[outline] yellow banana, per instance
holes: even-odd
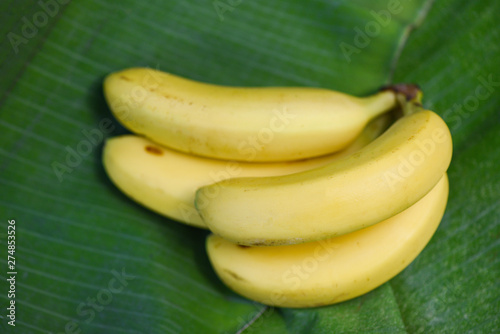
[[[214,233],[234,242],[245,245],[284,245],[323,239],[348,233],[374,224],[401,212],[422,198],[438,181],[448,168],[452,154],[452,139],[448,128],[443,120],[432,111],[421,110],[397,120],[385,133],[356,153],[344,158],[310,170],[283,176],[236,178],[225,180],[199,189],[196,196],[195,205],[207,225]]]
[[[257,88],[227,87],[197,82],[159,71],[145,68],[132,68],[108,75],[104,83],[104,93],[112,112],[120,122],[134,133],[141,134],[160,144],[180,151],[213,158],[252,162],[285,161],[303,159],[331,153],[346,147],[360,134],[368,121],[396,106],[395,91],[386,90],[365,98],[359,98],[331,90],[315,88],[287,88],[265,87]]]
[[[205,224],[194,207],[195,192],[199,187],[228,178],[242,176],[260,176],[283,175],[305,170],[328,163],[341,157],[354,153],[371,142],[387,128],[392,120],[389,114],[384,114],[371,121],[356,140],[352,144],[342,151],[328,155],[311,159],[291,162],[259,163],[232,162],[190,155],[166,148],[152,142],[145,138],[134,135],[126,135],[109,139],[106,142],[103,153],[103,161],[106,172],[117,187],[134,200],[160,214],[191,225],[206,228]]]
[[[236,292],[250,299],[269,305],[281,307],[312,307],[337,303],[359,296],[377,287],[392,278],[410,264],[422,250],[431,238],[442,218],[446,205],[448,193],[448,180],[445,174],[438,183],[428,194],[406,210],[384,221],[367,228],[341,236],[325,240],[295,245],[268,247],[248,247],[235,244],[215,235],[209,236],[206,246],[209,258],[216,272],[223,282]]]

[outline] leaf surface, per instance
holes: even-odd
[[[495,22],[500,6],[495,0],[472,2],[462,0],[424,1],[247,1],[95,1],[9,1],[0,4],[1,21],[0,76],[0,255],[0,304],[2,308],[0,327],[1,333],[160,333],[367,333],[496,332],[500,326],[499,307],[500,164],[500,70],[500,26]],[[134,203],[112,185],[103,171],[100,157],[104,138],[127,132],[112,117],[102,95],[102,80],[108,73],[131,66],[148,66],[201,81],[238,86],[305,86],[324,87],[364,96],[391,82],[414,82],[422,86],[425,106],[439,113],[449,125],[454,139],[454,157],[449,172],[451,188],[449,203],[442,224],[424,252],[400,275],[364,296],[334,306],[312,309],[273,309],[247,300],[229,291],[214,275],[203,248],[206,232],[170,221]],[[8,289],[7,236],[8,219],[16,221],[16,328],[7,324]]]

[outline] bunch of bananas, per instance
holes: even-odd
[[[103,163],[109,177],[123,192],[146,207],[172,219],[212,231],[205,244],[209,258],[220,279],[237,293],[264,304],[283,307],[310,307],[337,303],[363,294],[382,284],[404,269],[423,249],[437,228],[444,213],[448,195],[448,180],[446,174],[452,155],[452,141],[448,127],[436,113],[422,108],[419,102],[421,95],[415,86],[394,86],[368,97],[360,98],[329,90],[312,88],[240,88],[205,84],[147,68],[132,68],[109,75],[104,82],[105,96],[115,117],[135,134],[108,139],[103,152]],[[403,115],[394,121],[391,111],[399,110]]]

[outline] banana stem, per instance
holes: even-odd
[[[403,116],[406,116],[415,113],[424,109],[420,101],[412,99],[408,100],[403,96],[399,94],[397,96],[398,103],[402,112]]]
[[[395,105],[395,93],[387,90],[382,90],[377,94],[367,97],[362,98],[360,99],[366,108],[365,109],[366,114],[368,119],[371,120],[393,109]]]
[[[398,118],[412,114],[418,111],[423,110],[422,103],[421,104],[423,94],[418,85],[410,84],[396,84],[383,87],[381,90],[388,90],[392,91],[396,94],[396,98],[399,108],[395,111],[396,115],[396,118]]]

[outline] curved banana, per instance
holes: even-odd
[[[199,189],[194,204],[207,225],[214,233],[237,243],[247,245],[273,245],[292,244],[323,239],[348,233],[374,224],[401,212],[422,198],[438,181],[448,168],[452,154],[452,139],[447,125],[436,113],[426,110],[421,110],[397,120],[390,128],[370,144],[354,154],[323,166],[306,171],[283,176],[228,179]]]
[[[250,163],[219,160],[190,155],[169,149],[156,144],[145,138],[134,135],[126,135],[109,139],[105,143],[103,154],[103,161],[106,172],[115,185],[130,197],[146,207],[156,212],[179,221],[196,226],[206,228],[206,224],[202,220],[194,206],[195,191],[200,187],[228,178],[242,176],[260,176],[283,175],[305,170],[325,164],[357,151],[368,144],[386,130],[392,120],[389,114],[384,114],[369,123],[362,133],[352,144],[342,151],[325,156],[301,161],[274,163]]]
[[[445,174],[435,187],[425,196],[406,210],[384,221],[367,228],[338,237],[320,241],[294,245],[270,247],[251,247],[241,246],[214,235],[209,236],[206,246],[209,258],[216,272],[223,282],[236,292],[250,299],[269,305],[281,307],[312,307],[337,303],[359,296],[372,290],[398,274],[414,260],[431,238],[441,221],[446,205],[448,193],[448,181]]]
[[[132,68],[108,75],[104,83],[104,93],[112,112],[120,122],[134,133],[141,134],[160,144],[181,151],[207,157],[252,162],[284,161],[304,159],[331,153],[343,149],[355,139],[370,120],[396,106],[395,91],[386,90],[365,98],[360,98],[329,90],[316,88],[281,88],[269,87],[255,88],[227,87],[197,82],[159,71],[145,68]]]

